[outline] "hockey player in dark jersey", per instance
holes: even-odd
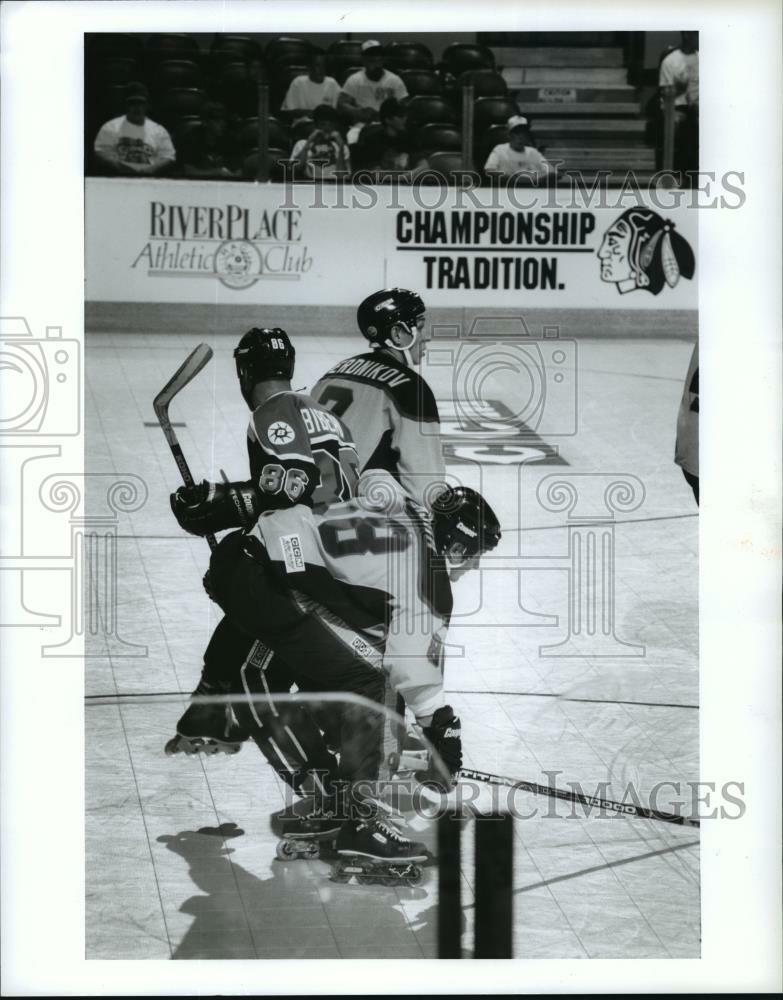
[[[378,291],[364,299],[357,309],[357,324],[373,349],[340,362],[325,373],[312,389],[311,395],[343,420],[353,435],[361,469],[384,469],[394,476],[410,496],[428,509],[436,494],[445,488],[445,469],[440,438],[439,416],[435,397],[429,385],[415,370],[422,358],[425,346],[425,306],[419,295],[406,289],[393,288]]]
[[[180,523],[187,517],[189,532],[208,535],[211,529],[200,530],[211,520],[226,528],[252,524],[261,511],[298,507],[320,510],[352,496],[358,476],[356,452],[349,432],[337,417],[308,396],[290,390],[296,353],[285,331],[277,328],[252,329],[243,336],[234,353],[241,392],[251,411],[247,441],[251,479],[239,483],[202,483],[195,487],[181,487],[172,497],[172,508]],[[167,744],[166,753],[236,752],[244,735],[232,721],[230,710],[196,703],[189,707],[177,724],[177,735]],[[218,625],[206,650],[201,680],[193,695],[227,694],[236,676],[235,665],[246,660],[254,644],[225,618]],[[265,683],[270,690],[289,691],[288,672],[267,661]],[[320,732],[302,715],[298,732],[300,745],[321,747]],[[272,718],[276,745],[285,759],[296,756],[298,748],[286,754],[290,738],[285,725]],[[316,752],[313,768],[333,762]],[[253,651],[260,663],[266,653],[259,648]]]
[[[239,629],[260,638],[285,659],[298,685],[313,688],[328,686],[332,690],[348,690],[373,641],[370,628],[380,622],[385,634],[384,662],[396,690],[404,695],[424,733],[454,774],[461,765],[460,725],[443,696],[442,644],[451,611],[450,576],[465,571],[499,541],[500,529],[494,513],[475,491],[459,488],[442,493],[433,504],[434,527],[422,508],[409,499],[385,473],[370,473],[371,484],[364,495],[318,512],[291,508],[261,515],[249,531],[236,533],[222,541],[209,566],[212,595]],[[337,851],[347,856],[360,856],[376,861],[417,860],[419,848],[374,816],[344,821],[337,837]],[[353,784],[378,778],[378,729],[368,717],[343,730],[340,747],[342,775]],[[216,531],[225,526],[218,508],[208,525]],[[336,616],[343,616],[364,631],[358,638]],[[328,816],[330,810],[313,805],[311,813]],[[182,525],[188,527],[187,515],[181,510]],[[377,478],[385,476],[391,487]]]

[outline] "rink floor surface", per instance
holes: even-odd
[[[672,461],[677,410],[692,345],[684,340],[595,340],[579,340],[574,398],[552,394],[553,415],[524,464],[450,464],[448,471],[482,490],[499,514],[505,533],[496,557],[507,560],[501,573],[487,568],[457,584],[446,674],[447,697],[462,719],[466,767],[547,784],[549,774],[618,800],[631,783],[643,802],[659,782],[684,784],[698,779],[698,517],[692,494]],[[149,493],[143,507],[118,519],[117,634],[89,636],[86,675],[86,953],[88,958],[435,958],[437,928],[437,869],[430,867],[418,888],[334,884],[326,861],[278,861],[267,818],[284,802],[281,786],[252,744],[233,757],[167,759],[162,752],[181,708],[166,692],[191,692],[199,677],[203,650],[218,619],[200,584],[209,557],[205,542],[180,533],[168,509],[168,493],[178,485],[178,473],[152,410],[152,398],[202,336],[89,334],[86,343],[86,472],[141,476]],[[700,949],[699,829],[619,816],[584,816],[566,804],[524,793],[513,800],[526,817],[514,821],[514,955],[520,958],[696,958]],[[571,477],[595,505],[595,474],[634,477],[644,485],[644,500],[634,511],[614,513],[616,655],[563,655],[568,619],[568,531],[565,513],[542,508],[535,490],[545,476]],[[235,382],[232,338],[216,337],[214,360],[171,407],[180,441],[196,478],[246,478],[246,411]],[[294,388],[310,386],[329,365],[362,350],[362,341],[347,335],[299,339]],[[471,954],[474,888],[470,823],[463,843],[464,954]],[[442,365],[425,369],[445,415],[449,413],[451,367]],[[519,387],[508,373],[499,372],[491,389],[499,403],[511,405]],[[417,839],[432,839],[433,829],[418,819]],[[665,809],[677,795],[667,786],[657,801]],[[491,791],[484,785],[474,806],[489,806]],[[575,402],[577,427],[565,412]]]

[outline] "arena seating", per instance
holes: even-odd
[[[402,77],[409,94],[406,103],[408,126],[416,147],[448,174],[459,167],[463,89],[468,83],[473,89],[473,166],[480,169],[493,146],[507,140],[505,124],[511,115],[523,113],[530,120],[535,142],[552,159],[574,169],[652,170],[655,155],[635,86],[630,81],[626,55],[621,45],[489,45],[457,41],[434,56],[434,46],[398,39],[385,44],[385,66]],[[141,82],[149,89],[149,116],[169,129],[176,144],[200,124],[203,105],[217,100],[225,107],[232,139],[250,162],[245,176],[254,175],[252,157],[257,146],[258,82],[267,82],[270,109],[269,138],[275,164],[289,156],[294,143],[312,132],[312,118],[301,119],[279,109],[292,79],[306,72],[313,53],[325,52],[328,72],[341,84],[362,66],[361,39],[340,39],[321,49],[304,37],[280,36],[260,45],[258,38],[247,34],[190,35],[182,33],[149,34],[105,33],[86,35],[85,96],[85,154],[92,167],[92,140],[103,122],[124,113],[128,84]]]

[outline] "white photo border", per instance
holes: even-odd
[[[780,743],[781,221],[781,6],[773,0],[618,4],[573,2],[475,4],[470,0],[386,3],[288,2],[5,2],[2,7],[2,268],[0,316],[24,316],[37,336],[54,324],[68,337],[83,339],[83,33],[94,31],[327,31],[462,30],[700,30],[701,160],[704,170],[744,172],[747,199],[741,210],[702,209],[699,222],[701,418],[701,777],[716,782],[745,781],[745,818],[702,823],[702,958],[698,960],[558,961],[462,962],[458,971],[437,961],[284,961],[229,962],[87,961],[84,956],[83,660],[39,659],[27,629],[2,629],[2,908],[3,992],[7,995],[76,995],[293,994],[769,991],[781,986]],[[81,438],[62,446],[70,472],[84,467]],[[4,531],[21,512],[4,510]]]

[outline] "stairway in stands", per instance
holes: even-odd
[[[562,161],[561,170],[579,170],[586,174],[608,169],[622,179],[628,170],[647,175],[655,170],[655,149],[645,141],[646,122],[642,116],[636,87],[629,85],[623,48],[618,46],[579,47],[561,46],[527,46],[513,48],[493,47],[496,63],[523,113],[529,115],[536,143],[545,148],[545,154],[550,161]]]

